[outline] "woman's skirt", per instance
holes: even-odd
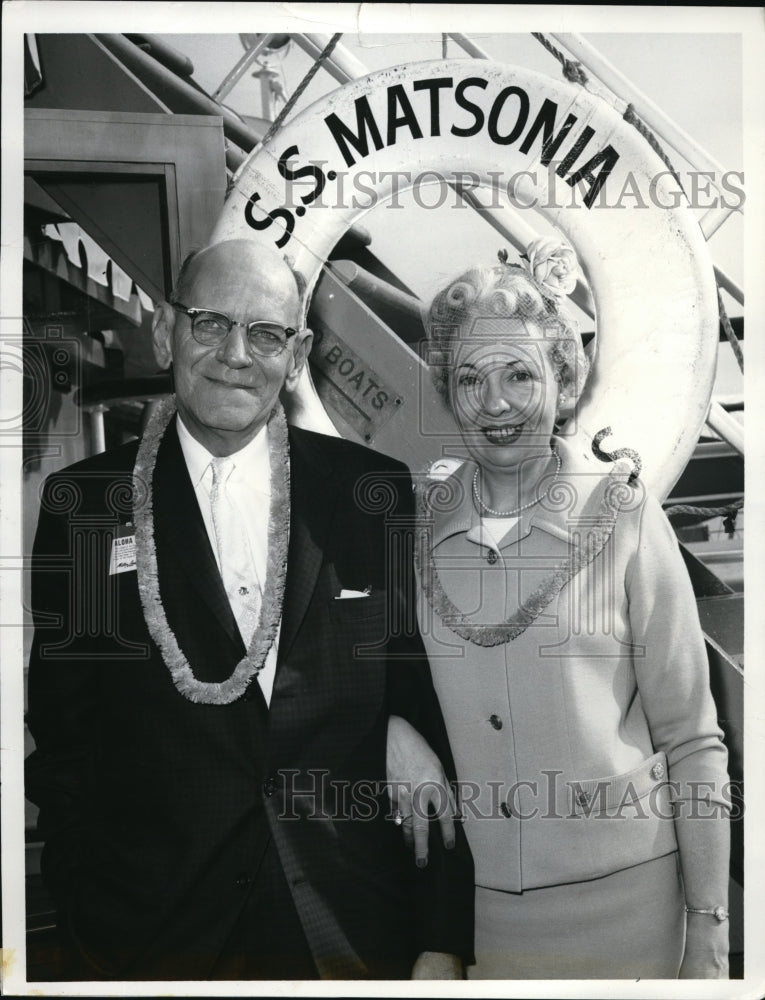
[[[684,897],[677,852],[597,879],[516,893],[476,887],[476,964],[467,969],[468,979],[653,979],[676,978],[682,961],[685,930]]]

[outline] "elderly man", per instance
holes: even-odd
[[[445,763],[451,757],[418,634],[394,623],[412,622],[410,562],[394,542],[411,512],[411,483],[400,464],[347,441],[287,427],[277,399],[294,389],[311,344],[294,275],[284,261],[242,241],[229,241],[201,251],[184,265],[172,302],[159,305],[154,320],[155,352],[162,367],[172,366],[176,399],[152,417],[142,440],[81,462],[47,480],[32,561],[36,629],[30,666],[28,723],[37,745],[27,768],[27,795],[40,806],[39,828],[45,839],[43,874],[58,904],[60,927],[79,958],[73,977],[87,979],[444,978],[460,974],[472,951],[473,866],[460,829],[450,851],[433,835],[429,863],[416,865],[389,813],[385,758],[400,759],[409,744],[387,742],[395,727],[415,726]]]

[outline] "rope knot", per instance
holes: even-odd
[[[571,82],[584,86],[588,81],[587,75],[580,62],[565,60],[562,64],[562,73],[565,79]]]
[[[570,82],[584,85],[588,82],[588,78],[583,68],[581,63],[566,58],[562,52],[558,49],[547,39],[545,35],[539,32],[532,32],[532,36],[540,42],[546,50],[550,52],[561,64],[563,77]]]

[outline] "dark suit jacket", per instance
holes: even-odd
[[[447,951],[471,959],[473,924],[473,865],[460,830],[456,851],[442,851],[437,830],[431,836],[431,863],[419,872],[391,820],[385,788],[387,718],[400,713],[419,728],[450,769],[451,756],[416,625],[411,560],[412,485],[404,466],[352,443],[294,429],[290,431],[292,495],[288,571],[276,679],[269,709],[255,679],[243,696],[228,706],[196,704],[179,694],[143,620],[135,572],[107,574],[115,527],[132,519],[129,491],[137,443],[96,456],[50,477],[45,486],[33,558],[33,606],[36,628],[30,665],[28,723],[37,744],[27,766],[27,796],[40,807],[39,827],[45,841],[42,872],[57,901],[61,919],[97,974],[109,978],[207,978],[258,879],[263,857],[275,848],[319,975],[327,977],[405,976],[419,950]],[[169,623],[198,679],[218,682],[228,677],[245,651],[222,585],[173,424],[160,446],[154,477],[154,519],[161,592]],[[342,588],[372,592],[366,599],[335,600]]]

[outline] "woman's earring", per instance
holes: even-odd
[[[567,395],[565,393],[561,392],[558,397],[558,402],[559,406],[563,405],[567,399]]]

